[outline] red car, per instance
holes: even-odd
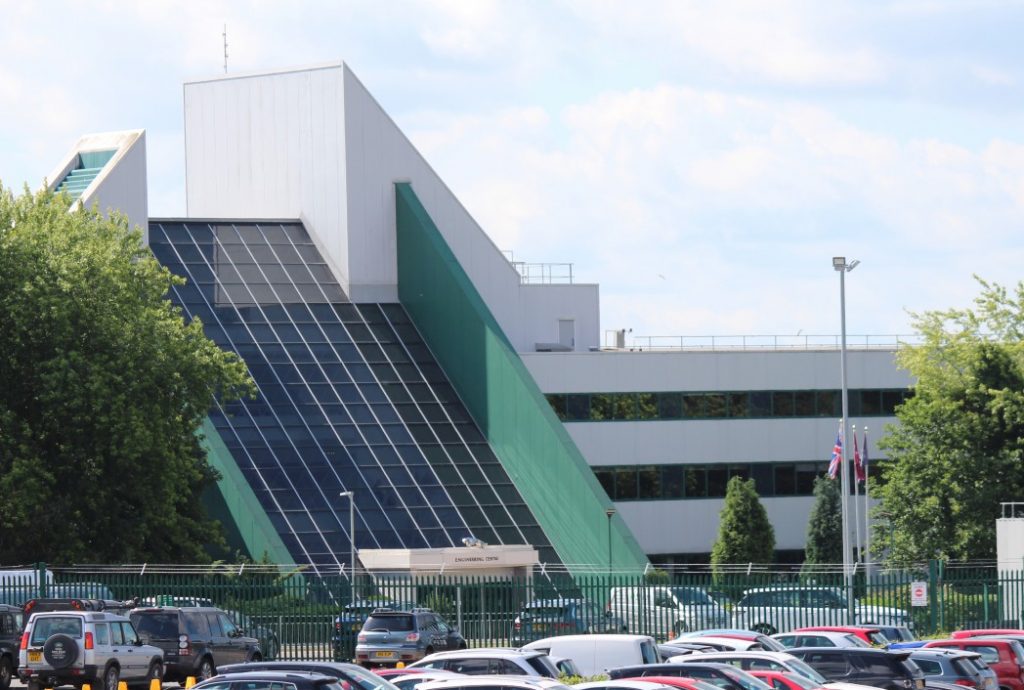
[[[852,634],[869,644],[875,647],[885,647],[890,641],[881,632],[878,628],[867,626],[809,626],[795,629],[791,632],[820,631],[840,632]]]
[[[1017,635],[1024,635],[1024,630],[1016,629],[979,629],[977,630],[962,630],[953,632],[950,636],[954,639],[961,639],[982,636]]]
[[[657,676],[644,676],[625,679],[620,680],[644,681],[656,683],[685,690],[709,690],[709,686],[718,690],[717,686],[705,681],[687,677]]]
[[[783,672],[779,671],[755,670],[748,670],[748,673],[758,678],[770,686],[775,690],[818,690],[821,686],[809,679],[796,673]]]
[[[1018,640],[998,639],[979,639],[966,638],[932,641],[924,645],[925,648],[952,648],[979,653],[982,659],[996,674],[1001,690],[1024,690],[1024,648]]]

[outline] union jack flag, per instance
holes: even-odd
[[[837,478],[842,464],[842,421],[840,425],[833,449],[828,470],[828,476],[832,479]]]

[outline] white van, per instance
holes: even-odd
[[[630,665],[658,663],[660,658],[653,638],[645,635],[623,634],[584,634],[544,638],[525,645],[524,649],[538,650],[554,657],[563,657],[572,659],[582,676],[591,676],[603,673],[612,668]]]
[[[630,632],[651,635],[661,640],[673,637],[684,631],[729,627],[729,613],[702,588],[689,586],[651,586],[612,587],[607,608],[612,615],[622,618]]]

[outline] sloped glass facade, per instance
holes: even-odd
[[[339,492],[355,492],[357,548],[417,548],[459,546],[468,535],[492,544],[533,544],[544,563],[560,562],[550,542],[400,304],[350,304],[301,223],[169,221],[150,219],[150,245],[160,264],[188,280],[170,295],[189,319],[200,317],[208,337],[244,358],[259,389],[258,397],[213,409],[211,421],[296,562],[334,568],[348,562],[349,505]]]

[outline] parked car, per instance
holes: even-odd
[[[263,671],[234,674],[227,676],[219,675],[198,683],[193,687],[199,690],[249,690],[256,688],[279,690],[342,690],[342,686],[335,677],[317,673],[307,673],[296,671]]]
[[[702,588],[687,586],[632,586],[628,587],[613,587],[610,592],[608,608],[612,615],[623,619],[630,632],[652,635],[660,639],[675,636],[682,632],[712,626],[723,626],[729,622],[729,613]]]
[[[683,690],[719,690],[718,686],[707,681],[687,677],[675,676],[646,676],[642,680],[659,684],[671,688],[679,688]],[[642,679],[622,679],[625,680],[640,680]]]
[[[714,686],[703,684],[705,688],[700,688],[700,681],[678,678],[670,680],[675,682],[668,682],[653,678],[644,678],[642,679],[630,679],[602,680],[575,684],[571,687],[575,690],[667,690],[671,688],[682,688],[686,690],[716,690]]]
[[[559,674],[558,670],[551,662],[546,653],[528,649],[519,650],[505,649],[461,649],[452,651],[434,653],[409,666],[409,668],[425,668],[451,671],[466,675],[521,675],[557,678]]]
[[[18,676],[32,690],[68,685],[80,688],[84,683],[97,684],[104,690],[117,690],[120,680],[131,686],[148,686],[150,679],[162,679],[164,675],[164,657],[161,649],[144,643],[129,619],[113,613],[71,610],[35,613],[29,618],[22,636],[18,660]]]
[[[751,670],[749,673],[768,684],[775,690],[817,690],[823,686],[802,675],[793,672],[758,670]]]
[[[705,681],[724,690],[771,690],[769,686],[748,673],[728,664],[711,662],[682,664],[678,663],[664,663],[622,667],[609,669],[608,674],[612,679],[625,678],[644,678],[654,676],[670,676],[690,678]]]
[[[218,669],[218,674],[222,676],[259,671],[292,671],[312,673],[318,673],[345,681],[356,690],[394,690],[394,687],[389,680],[356,664],[332,662],[304,661],[263,661],[224,665]]]
[[[736,638],[746,640],[758,641],[766,651],[785,651],[785,647],[770,637],[759,632],[750,630],[734,628],[720,628],[718,629],[705,629],[681,633],[677,638],[681,641],[689,641],[688,638],[695,637],[713,637]]]
[[[827,681],[823,676],[802,660],[793,655],[783,652],[765,652],[730,652],[708,653],[691,657],[674,657],[669,659],[670,662],[684,664],[710,662],[730,664],[745,671],[758,670],[767,670],[793,672],[803,676],[820,685],[824,685]]]
[[[128,601],[122,601],[110,599],[69,598],[67,597],[49,597],[45,598],[33,598],[26,601],[22,608],[23,614],[23,624],[27,623],[28,619],[32,614],[41,612],[74,610],[81,611],[105,611],[119,615],[127,615],[135,603],[134,600]]]
[[[803,660],[830,682],[841,682],[872,686],[889,690],[922,690],[925,686],[924,674],[910,658],[910,652],[869,648],[797,648],[788,650],[790,654]]]
[[[411,604],[404,605],[390,600],[366,599],[361,599],[350,602],[343,607],[341,613],[333,619],[331,637],[335,660],[346,659],[354,659],[358,634],[369,615],[376,610],[410,610],[415,607]]]
[[[955,639],[959,639],[983,636],[1023,635],[1024,635],[1024,630],[1018,629],[978,629],[976,630],[962,630],[951,632],[951,638]]]
[[[926,682],[939,681],[950,683],[980,690],[996,690],[996,674],[990,670],[988,674],[983,675],[972,659],[981,659],[980,654],[952,649],[933,648],[931,649],[919,649],[910,651],[910,657],[921,669],[925,676]]]
[[[790,631],[801,627],[837,625],[847,617],[848,603],[841,589],[828,587],[781,586],[749,589],[733,609],[733,621],[737,626],[771,635],[781,631]],[[910,626],[910,615],[904,610],[874,605],[865,605],[853,602],[854,616],[858,625],[876,624]]]
[[[756,637],[744,638],[733,636],[709,636],[695,636],[683,638],[688,642],[703,644],[713,648],[715,651],[776,651],[774,648],[779,645],[772,644],[769,648],[756,638],[766,638],[762,635],[757,635]]]
[[[628,634],[596,634],[594,635],[572,635],[546,638],[529,643],[524,648],[555,656],[572,658],[584,676],[594,675],[616,666],[657,663],[660,659],[653,637],[644,635]]]
[[[835,626],[810,626],[798,628],[790,632],[798,633],[826,631],[847,633],[853,635],[866,643],[866,645],[881,648],[886,646],[892,641],[885,637],[879,628],[872,626],[849,626],[837,625]],[[806,646],[816,646],[814,645],[803,645]],[[832,646],[830,645],[820,645],[823,646]]]
[[[450,626],[437,614],[427,608],[417,608],[409,611],[396,611],[389,609],[377,609],[366,620],[357,638],[355,662],[365,666],[381,665],[410,664],[438,651],[464,649],[468,646],[456,628]]]
[[[903,626],[893,626],[877,625],[879,631],[892,643],[909,642],[916,641],[917,637],[909,627]]]
[[[864,640],[852,633],[827,630],[810,630],[802,632],[777,633],[771,637],[789,648],[802,647],[871,647]]]
[[[585,599],[544,599],[531,601],[525,605],[513,621],[511,633],[512,646],[520,646],[538,638],[564,634],[583,634],[627,632],[627,626],[621,617],[614,616],[611,612],[603,609],[593,602]]]
[[[953,648],[978,653],[980,657],[996,674],[999,686],[1003,690],[1024,690],[1024,649],[1019,641],[1004,639],[962,638],[957,639],[929,641],[923,648]]]
[[[18,665],[18,658],[23,616],[21,607],[11,605],[0,604],[0,690],[8,690]]]
[[[718,651],[713,647],[705,645],[681,643],[674,641],[658,644],[657,647],[659,655],[663,660],[676,656],[698,654],[706,652]]]
[[[128,615],[144,641],[160,648],[164,651],[167,680],[184,681],[190,676],[205,680],[214,676],[220,665],[262,660],[262,652],[258,640],[245,634],[222,609],[210,607],[165,607],[134,608]]]
[[[435,669],[392,669],[381,669],[378,671],[395,671],[401,675],[389,676],[388,680],[394,684],[400,690],[415,690],[415,687],[421,683],[436,680],[441,680],[464,677],[461,674],[450,671],[439,670]]]
[[[223,610],[246,636],[258,639],[262,657],[267,660],[273,660],[279,657],[281,649],[281,643],[275,631],[265,625],[258,623],[251,617],[240,612],[229,610]]]
[[[423,682],[416,686],[417,690],[570,690],[567,686],[558,680],[544,677],[504,676],[467,676],[460,678],[453,678]]]

